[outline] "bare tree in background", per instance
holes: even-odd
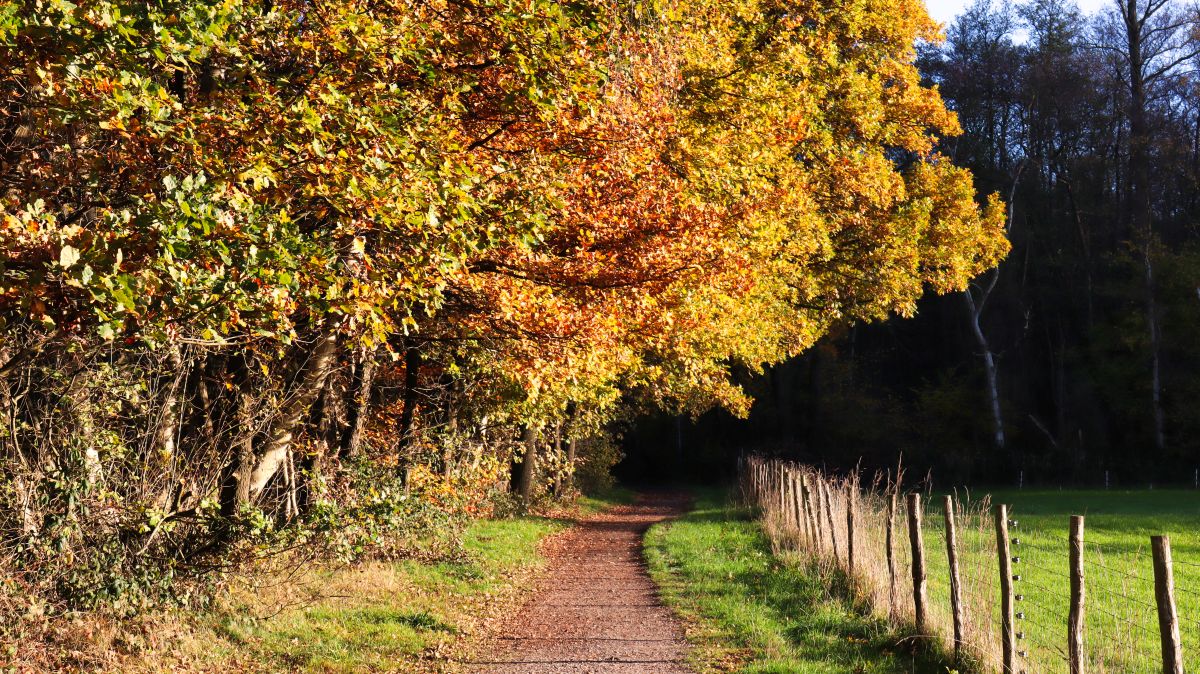
[[[1151,168],[1156,131],[1153,124],[1153,109],[1166,102],[1175,82],[1195,74],[1194,60],[1200,53],[1200,7],[1175,0],[1114,0],[1114,5],[1098,22],[1096,46],[1110,54],[1128,92],[1128,128],[1126,218],[1143,267],[1144,307],[1148,332],[1154,443],[1159,450],[1165,448],[1165,416],[1162,399],[1162,346],[1161,323],[1155,285],[1154,254],[1155,243],[1153,201],[1155,189]]]

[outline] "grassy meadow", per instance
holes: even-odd
[[[1018,650],[1027,652],[1024,660],[1030,672],[1066,672],[1066,621],[1069,608],[1068,539],[1070,515],[1085,515],[1085,647],[1091,659],[1089,672],[1149,672],[1161,670],[1160,652],[1149,539],[1154,534],[1170,535],[1186,670],[1200,669],[1200,526],[1200,493],[1188,490],[1118,491],[1119,490],[991,491],[991,501],[1009,504],[1010,519],[1018,522],[1009,535],[1020,543],[1014,545],[1015,594],[1022,596],[1015,609],[1025,617],[1018,619]],[[982,498],[961,493],[967,513],[959,518],[961,571],[965,588],[979,612],[990,610],[991,616],[971,616],[975,624],[992,634],[999,634],[998,575],[991,516],[971,511],[982,505]],[[940,623],[949,624],[949,591],[941,498],[927,504],[925,545],[928,561],[929,593]],[[910,554],[906,538],[900,538],[902,555]],[[901,584],[909,592],[912,584]]]
[[[1066,674],[1070,589],[1068,537],[1071,515],[1084,515],[1085,669],[1094,674],[1119,674],[1162,671],[1150,538],[1160,534],[1170,536],[1185,669],[1200,668],[1200,490],[966,490],[956,491],[959,565],[966,611],[961,658],[955,665],[959,671],[996,671],[1000,662],[1000,586],[994,524],[994,503],[1008,505],[1013,562],[1018,670],[1034,674]],[[818,518],[798,529],[791,503],[790,477],[781,496],[773,475],[779,464],[759,464],[762,513],[761,526],[781,562],[822,568],[824,577],[840,578],[847,567],[848,483],[806,470]],[[892,526],[897,568],[889,575],[886,552],[888,497],[874,489],[859,494],[854,503],[855,551],[854,573],[848,592],[869,614],[914,632],[911,551],[906,500],[900,498]],[[925,554],[929,616],[925,631],[949,651],[953,641],[943,493],[925,497],[922,531]],[[815,546],[810,533],[815,525],[821,534]]]

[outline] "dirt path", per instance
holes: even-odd
[[[680,624],[658,599],[657,590],[646,571],[642,555],[642,535],[652,524],[682,513],[688,501],[680,495],[653,495],[629,506],[621,506],[589,519],[556,539],[546,552],[550,561],[531,599],[503,626],[498,635],[483,643],[465,669],[471,674],[690,674],[684,662],[687,647]]]

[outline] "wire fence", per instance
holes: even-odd
[[[742,488],[747,499],[761,509],[764,528],[778,554],[798,556],[843,576],[855,598],[887,621],[947,649],[961,670],[1034,674],[1120,673],[1200,671],[1200,547],[1188,544],[1177,546],[1182,559],[1171,560],[1170,540],[1139,531],[1117,538],[1110,535],[1088,540],[1083,517],[1029,527],[1021,521],[1020,503],[1008,507],[991,503],[990,497],[970,498],[954,494],[938,498],[901,492],[902,470],[877,476],[865,485],[859,475],[833,476],[812,467],[753,456],[741,460]]]

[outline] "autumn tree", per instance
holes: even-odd
[[[97,525],[125,546],[110,554],[133,566],[155,555],[182,563],[235,546],[246,528],[338,531],[343,509],[387,520],[393,483],[406,475],[446,508],[497,483],[506,464],[519,467],[519,491],[527,501],[573,468],[560,454],[579,446],[600,447],[607,422],[655,406],[693,415],[717,404],[744,414],[751,400],[729,375],[799,354],[839,325],[912,314],[925,291],[953,292],[1004,256],[1003,208],[995,196],[978,200],[971,175],[935,149],[938,136],[959,132],[958,122],[914,68],[914,41],[938,36],[920,2],[853,2],[832,13],[824,4],[697,0],[683,5],[528,2],[177,2],[155,5],[109,1],[0,4],[3,179],[0,275],[0,397],[15,422],[3,438],[11,494],[62,518],[28,517],[3,531],[87,550],[76,503],[99,503],[122,514]],[[61,493],[59,484],[82,485],[82,495]]]
[[[1147,240],[1131,223],[1134,174],[1127,26],[1116,3],[1090,17],[1069,0],[1026,0],[1006,9],[1002,3],[976,3],[946,27],[947,42],[922,48],[921,68],[957,115],[964,134],[940,140],[940,150],[972,170],[980,192],[999,191],[1009,203],[1011,255],[972,284],[974,311],[964,313],[964,297],[924,297],[915,318],[831,333],[813,350],[772,370],[770,379],[742,378],[749,390],[763,394],[748,424],[715,415],[693,433],[704,438],[761,438],[772,447],[786,439],[772,427],[780,417],[797,421],[787,441],[814,460],[837,463],[845,446],[886,468],[900,449],[909,465],[930,466],[938,480],[1015,481],[1023,468],[1026,481],[1103,484],[1106,471],[1114,484],[1175,481],[1192,475],[1200,420],[1191,403],[1197,394],[1196,326],[1200,318],[1195,286],[1197,263],[1197,114],[1192,3],[1182,0],[1139,7],[1146,28],[1165,50],[1147,74],[1163,71],[1145,99],[1145,151],[1149,159],[1149,261],[1154,295],[1147,295]],[[997,427],[1003,431],[1005,452],[997,452]],[[1159,26],[1156,11],[1176,18]]]

